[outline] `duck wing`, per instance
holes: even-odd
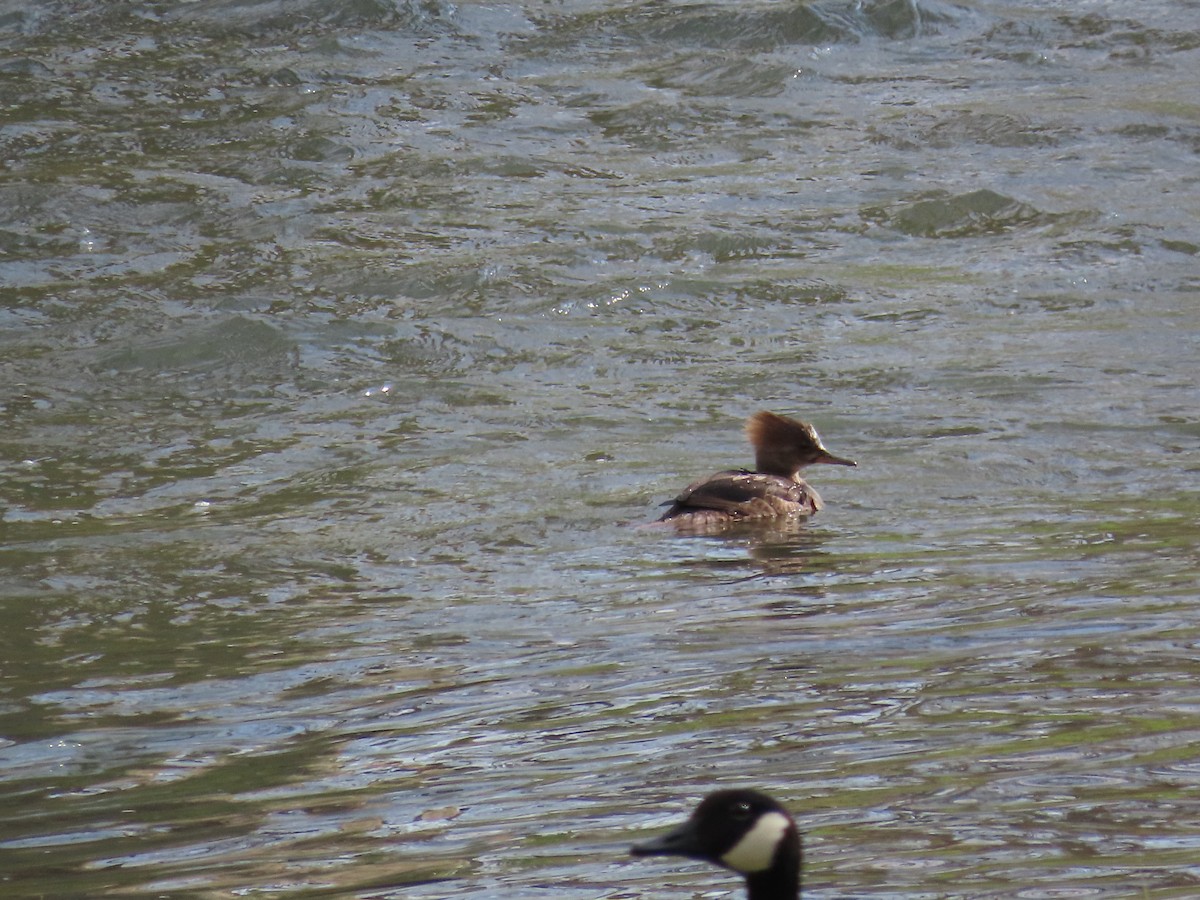
[[[741,470],[726,470],[691,483],[675,499],[660,521],[703,510],[715,511],[733,518],[760,518],[794,514],[810,515],[820,509],[822,504],[818,494],[806,483],[793,481],[780,476]]]

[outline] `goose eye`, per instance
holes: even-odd
[[[751,808],[749,804],[745,802],[737,802],[732,809],[732,817],[739,821],[743,821],[749,819],[751,815]]]

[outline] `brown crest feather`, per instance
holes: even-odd
[[[805,443],[821,446],[820,440],[812,426],[798,420],[766,411],[760,411],[749,418],[745,426],[745,434],[752,445],[757,449],[766,444],[778,446],[788,444]]]

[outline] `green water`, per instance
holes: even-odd
[[[225,3],[181,4],[11,7],[0,16],[0,684],[0,890],[5,896],[527,898],[692,897],[737,887],[727,874],[692,863],[628,859],[626,850],[715,786],[756,785],[786,801],[806,834],[806,897],[1193,897],[1200,889],[1198,662],[1197,313],[1197,30],[1185,4],[777,3]],[[811,472],[828,508],[806,525],[692,537],[636,528],[695,476],[750,462],[740,423],[759,408],[803,416],[859,468]]]

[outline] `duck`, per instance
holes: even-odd
[[[633,856],[679,856],[715,864],[742,875],[745,881],[748,900],[799,900],[801,889],[802,848],[798,829],[792,817],[780,803],[760,791],[748,789],[723,789],[707,795],[687,820],[664,835],[631,848]]]
[[[657,521],[683,526],[705,528],[734,522],[796,516],[810,516],[824,507],[819,494],[798,474],[803,467],[819,463],[855,467],[856,461],[831,454],[825,447],[813,426],[798,419],[762,410],[750,417],[745,424],[745,434],[755,450],[755,469],[724,470],[691,483],[671,502],[669,508]]]

